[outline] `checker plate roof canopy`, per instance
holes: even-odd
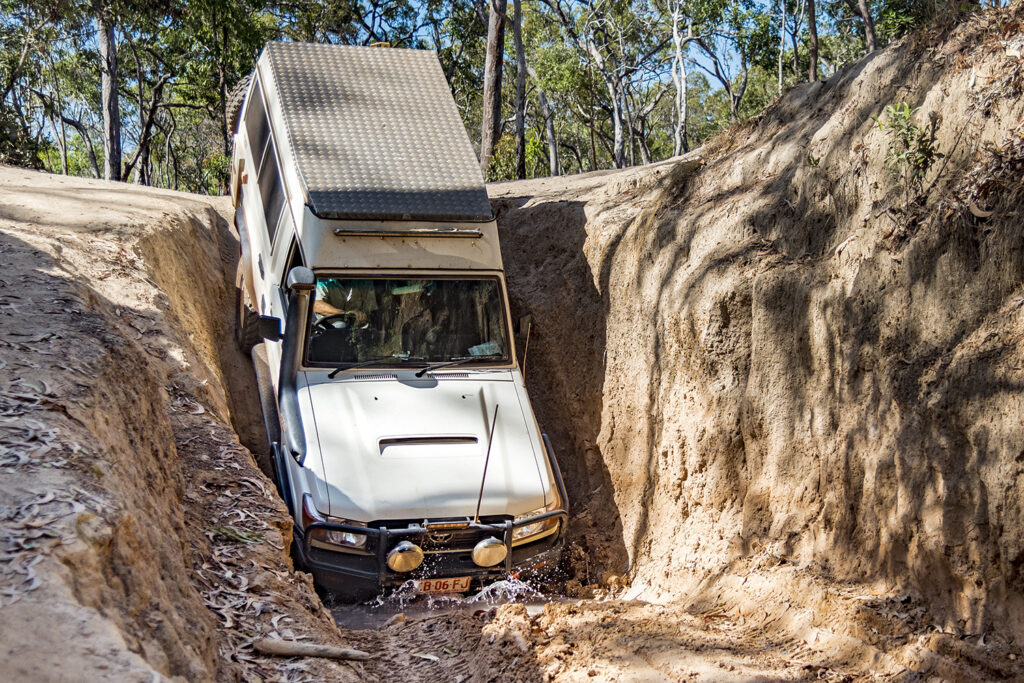
[[[264,49],[281,107],[286,136],[312,211],[320,218],[485,222],[493,218],[478,162],[435,52],[420,50],[281,42],[270,42]]]

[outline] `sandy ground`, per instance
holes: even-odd
[[[417,610],[392,601],[375,611],[375,629],[335,630],[305,574],[294,573],[286,553],[290,530],[283,506],[230,425],[252,392],[247,366],[229,340],[234,243],[220,214],[226,207],[197,198],[3,168],[0,172],[0,307],[0,380],[3,415],[3,505],[0,621],[3,679],[45,680],[180,678],[184,680],[304,680],[362,678],[381,680],[572,680],[597,676],[610,680],[735,676],[797,680],[807,672],[759,631],[739,627],[722,614],[699,616],[633,601],[553,603],[503,604],[507,598]],[[300,638],[360,648],[375,655],[367,664],[335,664],[321,660],[276,660],[255,655],[250,644],[259,636]],[[251,442],[255,436],[238,415],[239,430]]]
[[[1016,46],[1022,30],[1022,5],[974,15],[958,27],[938,27],[860,60],[826,82],[797,86],[760,116],[681,160],[599,176],[500,184],[489,188],[498,219],[514,315],[531,309],[534,320],[526,380],[541,427],[549,432],[575,504],[572,523],[589,575],[567,585],[569,595],[585,597],[590,584],[629,583],[625,596],[662,604],[674,614],[712,614],[717,604],[743,628],[760,621],[777,642],[807,643],[799,658],[842,675],[931,676],[946,680],[995,680],[1020,676],[1024,607],[1020,522],[1024,517],[1024,461],[1020,458],[1024,341],[1022,234],[1024,211],[1024,63]],[[918,126],[936,125],[936,144],[942,152],[916,197],[886,170],[890,139],[874,118],[899,101],[913,104]]]
[[[267,671],[286,679],[316,672],[336,678],[356,677],[351,670],[322,662],[280,662],[253,655],[250,644],[256,636],[314,634],[335,643],[341,639],[305,576],[292,573],[287,552],[291,531],[283,506],[232,428],[233,412],[243,426],[249,376],[230,341],[231,279],[238,246],[208,199],[3,168],[0,172],[0,382],[2,404],[0,614],[0,678],[7,680],[264,680]]]
[[[541,597],[469,599],[433,606],[393,599],[376,608],[324,607],[308,577],[291,567],[289,519],[253,455],[262,449],[251,369],[231,341],[236,245],[226,201],[0,167],[0,679],[9,680],[785,681],[792,680],[976,681],[1024,679],[1020,643],[1022,466],[1019,428],[1024,288],[1021,281],[1022,68],[1000,46],[1022,26],[1018,8],[980,16],[963,30],[878,53],[826,83],[797,89],[761,119],[698,153],[645,168],[492,186],[515,314],[530,308],[536,316],[526,380],[543,427],[552,435],[574,504],[564,578]],[[893,205],[870,115],[895,96],[943,106],[942,144],[954,152],[941,204]],[[267,636],[354,647],[372,654],[363,664],[258,656],[251,643]],[[970,125],[972,146],[954,146]]]
[[[282,505],[230,425],[252,390],[245,361],[235,351],[229,335],[231,282],[235,244],[219,213],[226,208],[203,199],[0,168],[0,380],[3,415],[3,548],[0,635],[5,680],[151,680],[153,676],[192,680],[362,678],[394,680],[536,680],[599,676],[639,681],[654,675],[715,674],[733,665],[734,671],[799,678],[802,666],[759,651],[755,637],[740,632],[703,634],[687,616],[688,631],[662,608],[633,603],[542,606],[476,604],[422,611],[386,604],[383,614],[411,616],[376,629],[346,632],[333,629],[306,575],[294,573],[285,552],[290,532]],[[303,638],[365,649],[375,656],[370,663],[337,665],[319,660],[280,661],[254,655],[251,641],[266,635]],[[691,652],[686,662],[663,663],[678,648]],[[672,621],[670,636],[646,623]],[[631,625],[612,636],[607,619]],[[629,642],[639,635],[648,643],[635,650]]]
[[[217,209],[197,198],[0,168],[2,211],[0,353],[3,408],[3,582],[0,633],[4,679],[79,680],[83,677],[149,681],[154,676],[192,680],[360,678],[396,680],[724,680],[799,680],[838,670],[800,652],[801,644],[719,604],[694,615],[681,607],[614,599],[597,589],[603,600],[520,604],[472,603],[418,611],[391,603],[378,610],[377,629],[336,631],[304,574],[295,574],[285,553],[290,531],[283,507],[230,425],[248,395],[248,369],[228,337],[234,245]],[[275,660],[253,654],[252,640],[267,635],[360,647],[375,656],[366,664],[334,664],[318,660]],[[381,627],[380,613],[394,621]],[[576,582],[587,583],[585,568]]]

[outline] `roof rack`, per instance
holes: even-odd
[[[336,236],[385,237],[445,237],[468,238],[479,238],[483,236],[483,232],[477,229],[439,228],[403,229],[373,228],[369,229],[361,228],[336,228],[332,231]]]
[[[312,213],[323,219],[486,222],[494,219],[478,162],[435,52],[423,50],[397,49],[368,49],[361,47],[272,41],[265,48],[273,88],[282,114],[286,139]],[[428,236],[476,236],[471,229],[439,232]],[[391,237],[394,231],[379,232]],[[416,230],[416,236],[429,235]]]

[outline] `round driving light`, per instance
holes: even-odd
[[[389,553],[387,557],[387,564],[390,569],[397,572],[408,572],[415,569],[422,563],[424,555],[422,550],[414,544],[408,541],[400,541]]]
[[[493,537],[489,537],[480,541],[474,548],[472,552],[472,558],[475,564],[484,567],[490,567],[498,564],[504,560],[507,553],[507,549],[504,543]]]

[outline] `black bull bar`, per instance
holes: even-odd
[[[318,529],[365,535],[369,541],[373,540],[376,547],[378,582],[384,584],[387,577],[387,555],[393,544],[411,537],[421,537],[432,532],[426,525],[416,525],[400,528],[389,528],[382,526],[374,528],[327,522],[314,522],[307,526],[303,535],[303,548],[305,556],[309,556],[313,534],[311,532]],[[557,518],[561,524],[555,535],[563,534],[568,520],[568,511],[563,508],[515,521],[507,520],[502,524],[493,524],[471,523],[458,529],[489,533],[502,539],[506,548],[505,571],[511,573],[513,569],[513,531],[517,528]],[[439,522],[439,524],[446,524],[451,522]]]
[[[565,534],[569,517],[567,490],[551,444],[547,434],[542,434],[546,453],[562,503],[563,508],[515,521],[507,520],[500,524],[472,522],[458,528],[459,531],[468,530],[501,536],[506,549],[504,564],[506,573],[511,573],[513,569],[513,531],[518,528],[557,518],[561,521],[555,534],[556,538]],[[303,530],[302,539],[303,555],[309,558],[312,540],[312,531],[319,529],[365,535],[368,542],[373,538],[376,548],[377,579],[378,585],[383,586],[387,579],[387,553],[393,542],[397,542],[409,537],[423,536],[432,532],[429,521],[425,524],[396,528],[359,526],[326,522],[313,522]],[[451,520],[437,520],[438,526],[456,523]],[[489,567],[480,570],[494,570]]]

